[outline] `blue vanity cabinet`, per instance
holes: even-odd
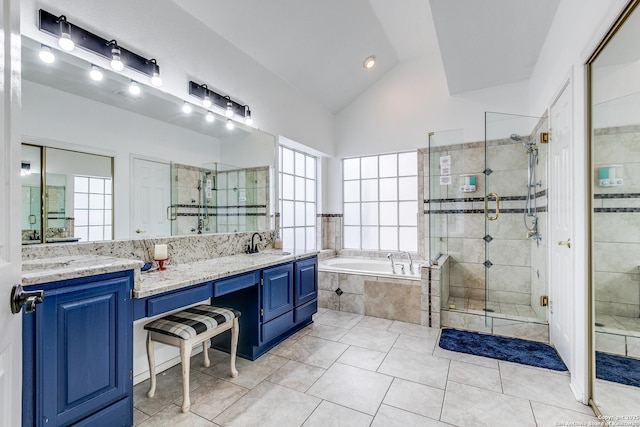
[[[301,260],[293,261],[213,282],[214,294],[211,304],[235,308],[243,314],[239,317],[240,328],[237,355],[253,361],[286,338],[312,322],[312,316],[317,310],[317,257],[313,256]],[[230,333],[226,332],[211,339],[215,348],[229,352]]]
[[[295,277],[294,284],[295,282],[294,323],[299,324],[304,322],[308,323],[312,315],[317,312],[318,281],[317,264],[317,257],[313,257],[294,262]]]
[[[293,262],[262,270],[261,287],[261,294],[262,300],[260,334],[260,343],[266,343],[281,335],[293,327],[294,322],[293,318],[294,296],[294,271]]]
[[[133,271],[120,272],[25,287],[29,290],[44,289],[44,300],[33,313],[23,315],[23,426],[131,426],[133,422],[132,365],[132,345],[133,325],[131,295]]]

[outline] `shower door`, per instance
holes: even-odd
[[[484,230],[485,261],[484,306],[486,326],[498,333],[501,327],[512,328],[520,322],[532,323],[544,323],[547,319],[547,255],[546,250],[547,180],[546,176],[547,146],[543,139],[547,131],[547,120],[542,118],[487,112],[485,116]]]

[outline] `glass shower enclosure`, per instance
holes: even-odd
[[[429,162],[428,195],[425,199],[425,212],[428,216],[429,228],[429,260],[448,254],[449,276],[447,289],[441,289],[441,309],[452,326],[465,322],[472,329],[493,333],[517,335],[518,330],[536,330],[532,339],[548,342],[547,311],[547,230],[547,118],[487,112],[485,116],[485,140],[465,142],[462,130],[433,133],[429,135]],[[538,323],[537,329],[521,325]],[[464,320],[452,320],[457,316]]]

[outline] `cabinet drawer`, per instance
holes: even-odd
[[[149,317],[160,314],[211,298],[211,284],[206,284],[186,290],[167,295],[151,298],[147,302],[147,316]]]
[[[213,286],[214,297],[220,296],[255,285],[259,282],[259,272],[254,271],[230,278],[216,281]]]
[[[317,312],[317,298],[311,301],[294,309],[294,318],[295,324],[310,317]]]
[[[264,343],[269,341],[277,337],[282,334],[291,329],[294,324],[294,314],[292,310],[268,322],[262,324],[262,328],[261,341]]]

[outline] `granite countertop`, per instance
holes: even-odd
[[[141,298],[201,283],[311,256],[318,255],[317,251],[293,253],[272,249],[267,250],[254,254],[239,254],[215,258],[189,263],[166,265],[166,270],[162,271],[156,269],[141,273],[140,269],[144,263],[138,260],[96,255],[75,255],[22,261],[22,284],[26,286],[65,280],[93,275],[109,273],[134,269],[134,298]]]
[[[143,264],[143,261],[105,256],[93,255],[75,255],[22,261],[22,285],[28,285],[39,284],[83,277],[93,275],[102,274],[134,269],[134,281],[139,283],[140,268]]]
[[[311,256],[317,255],[318,251],[291,253],[273,249],[269,249],[255,254],[239,254],[194,262],[174,265],[167,265],[165,271],[153,270],[143,273],[134,288],[134,298],[141,298],[225,277],[255,270]]]

